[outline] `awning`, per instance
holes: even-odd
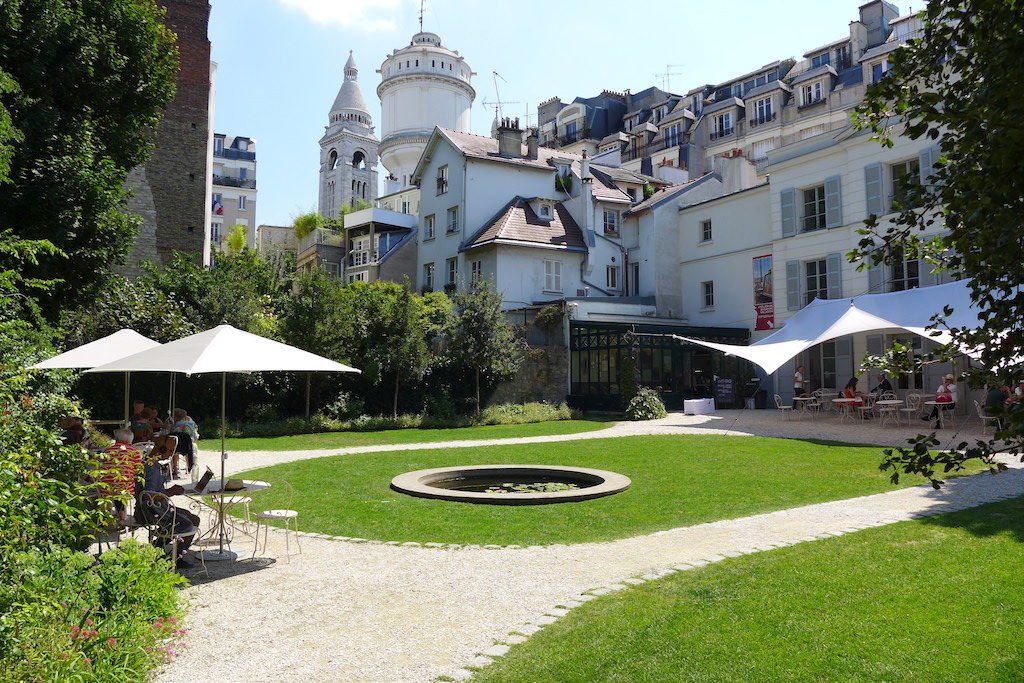
[[[789,319],[778,331],[749,346],[714,343],[692,338],[679,336],[683,340],[747,359],[771,374],[789,360],[807,348],[845,335],[888,329],[901,329],[930,339],[942,345],[952,341],[948,329],[965,327],[972,329],[980,327],[979,311],[971,299],[967,279],[947,284],[882,294],[869,294],[851,298],[824,300],[816,299]],[[954,313],[945,317],[944,328],[928,330],[932,316],[941,315],[945,306],[951,307]],[[967,355],[976,356],[969,350],[961,350]]]

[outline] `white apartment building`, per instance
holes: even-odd
[[[224,248],[229,228],[237,223],[246,227],[247,244],[251,247],[256,246],[256,206],[257,198],[256,175],[256,140],[242,136],[229,136],[217,133],[213,139],[213,170],[210,204],[211,209],[210,242],[214,249]]]

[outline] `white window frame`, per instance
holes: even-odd
[[[238,198],[238,211],[247,211],[247,197],[244,195],[240,195]]]
[[[544,292],[558,293],[562,293],[561,278],[561,261],[544,259]]]
[[[681,140],[681,127],[679,123],[670,125],[665,128],[664,137],[666,148],[679,145]]]
[[[732,112],[726,112],[712,116],[712,128],[711,135],[712,139],[722,138],[732,134],[733,130],[732,117]]]
[[[458,257],[452,257],[447,259],[446,260],[446,285],[454,285],[457,283],[458,275]]]
[[[759,99],[754,102],[754,117],[752,120],[752,125],[761,125],[770,122],[773,116],[772,96],[769,96]]]
[[[889,204],[893,211],[895,211],[893,204],[900,199],[901,194],[900,181],[901,177],[909,175],[912,183],[920,183],[920,163],[918,158],[915,157],[898,162],[892,163],[888,165],[889,178]],[[901,208],[907,208],[906,205]]]
[[[459,229],[458,220],[458,206],[448,208],[446,216],[446,234],[457,233]]]
[[[827,214],[824,183],[802,189],[800,198],[801,204],[801,232],[814,232],[825,228],[827,224],[826,216]],[[808,199],[807,192],[814,192],[815,196],[813,200]],[[809,212],[813,205],[814,213]],[[813,225],[808,227],[812,219]]]
[[[448,165],[443,165],[437,168],[436,185],[436,195],[439,196],[447,193],[449,180],[448,173]]]
[[[434,262],[424,264],[423,269],[423,278],[424,288],[427,289],[433,290],[434,286],[435,268]]]
[[[702,243],[707,243],[712,241],[713,235],[713,227],[711,218],[700,221],[700,230],[699,241]]]
[[[435,214],[431,214],[424,217],[424,240],[430,240],[435,238],[435,222],[436,218]]]
[[[800,88],[800,102],[802,106],[816,103],[824,99],[824,82],[820,79],[806,84],[802,84]]]
[[[813,259],[803,262],[804,306],[810,304],[815,298],[828,299],[828,282],[827,259]],[[811,287],[812,282],[816,285]],[[813,265],[814,272],[811,271]]]
[[[605,234],[618,234],[621,226],[621,214],[619,211],[612,209],[603,209],[603,230]]]
[[[610,265],[606,267],[606,287],[613,290],[619,289],[619,284],[620,280],[619,273],[619,267]]]
[[[550,219],[552,216],[552,209],[551,205],[546,203],[541,203],[538,208],[538,217],[544,219]]]
[[[350,283],[358,281],[359,282],[368,282],[368,273],[365,271],[361,271],[352,273],[347,276],[347,282]]]
[[[340,264],[336,262],[326,261],[323,264],[323,269],[326,275],[336,278],[340,276]]]
[[[715,305],[714,296],[714,281],[705,281],[701,283],[701,310],[707,310],[714,309]]]
[[[480,282],[482,279],[482,260],[475,260],[471,262],[471,282],[474,283]]]

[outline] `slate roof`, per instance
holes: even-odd
[[[556,159],[571,162],[573,170],[579,175],[581,156],[558,149],[538,147],[538,159],[526,158],[527,150],[525,145],[521,146],[520,156],[511,157],[503,156],[498,153],[498,142],[495,138],[460,132],[445,128],[438,127],[439,131],[467,157],[552,171]],[[627,201],[631,200],[622,190],[605,184],[601,179],[595,178],[593,184],[592,191],[594,198]]]
[[[587,251],[581,230],[566,208],[559,202],[553,202],[553,215],[550,221],[539,218],[527,199],[517,195],[507,204],[463,246],[462,251],[490,244],[517,244],[523,246],[536,246],[577,251]]]

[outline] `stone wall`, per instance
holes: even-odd
[[[545,401],[551,403],[565,402],[568,391],[568,349],[564,346],[532,346],[527,349],[525,360],[516,377],[498,387],[489,402],[493,404],[510,403],[520,403],[530,401]]]
[[[207,0],[159,0],[167,10],[166,24],[176,34],[180,63],[176,96],[165,111],[163,121],[155,132],[153,153],[142,169],[137,169],[130,174],[127,183],[135,193],[128,203],[129,209],[141,217],[142,225],[125,270],[130,274],[137,274],[139,260],[154,259],[161,263],[170,262],[172,250],[188,252],[201,259],[206,237],[208,154],[210,139],[209,103],[211,82],[210,71],[210,42],[207,36],[210,5]]]

